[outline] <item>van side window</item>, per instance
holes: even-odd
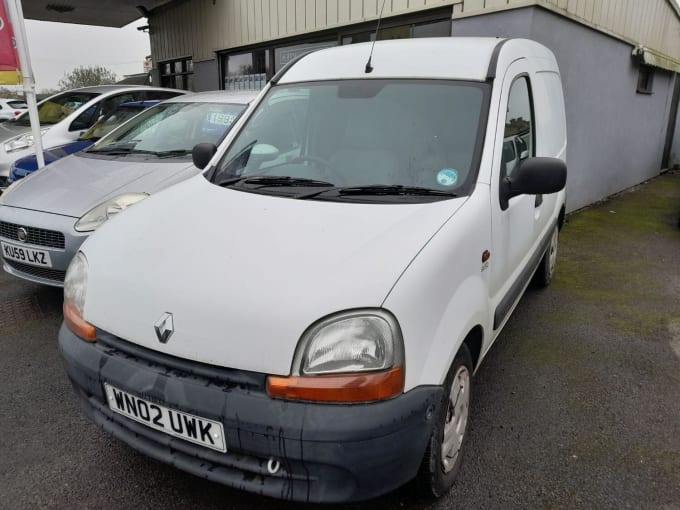
[[[512,85],[510,90],[505,123],[501,170],[501,177],[510,176],[522,160],[535,156],[534,139],[533,107],[528,77],[519,77]]]

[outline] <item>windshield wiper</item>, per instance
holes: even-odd
[[[161,158],[165,158],[176,157],[186,155],[191,153],[193,151],[190,149],[173,149],[175,150],[157,151],[158,152],[148,151]]]
[[[99,149],[94,149],[87,151],[91,153],[99,153],[111,155],[136,155],[134,154],[152,155],[161,158],[175,157],[188,154],[192,151],[187,149],[182,149],[162,151],[156,151],[137,149],[127,146],[111,146],[109,147],[103,147]]]
[[[90,149],[86,152],[94,153],[111,154],[109,155],[120,154],[130,154],[135,150],[134,147],[127,145],[110,145],[112,146],[107,146],[95,149]]]
[[[318,187],[333,187],[334,185],[328,182],[314,179],[284,176],[252,175],[248,176],[237,177],[219,182],[218,185],[223,187],[237,184],[258,185],[258,187],[290,186],[293,187],[299,186]]]
[[[312,198],[319,195],[334,192],[339,196],[363,195],[366,196],[393,196],[397,195],[428,196],[456,197],[458,195],[452,192],[421,187],[414,186],[394,185],[367,185],[365,186],[335,187],[307,194],[299,195],[295,198],[302,199]]]

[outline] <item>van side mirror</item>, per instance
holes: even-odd
[[[565,162],[560,159],[543,157],[535,157],[521,161],[511,176],[504,179],[500,188],[500,203],[503,210],[507,209],[510,198],[523,194],[536,195],[557,193],[566,186],[567,168]]]
[[[215,144],[209,143],[199,143],[193,147],[192,152],[192,159],[194,166],[202,170],[206,167],[216,152],[217,148]]]

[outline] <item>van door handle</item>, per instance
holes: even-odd
[[[543,202],[543,195],[541,194],[535,196],[535,207],[539,207]]]

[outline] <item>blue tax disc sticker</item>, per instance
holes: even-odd
[[[457,183],[458,179],[458,172],[453,169],[443,169],[438,172],[437,177],[437,181],[440,185],[449,187],[453,186]]]

